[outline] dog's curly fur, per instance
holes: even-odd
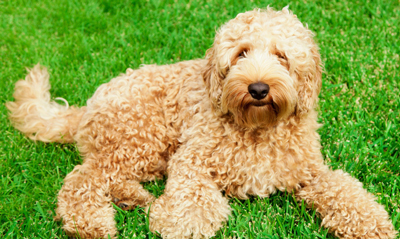
[[[332,171],[324,163],[320,150],[316,106],[321,84],[321,65],[320,56],[312,34],[287,8],[277,12],[270,8],[242,13],[219,29],[212,48],[207,51],[206,58],[162,66],[145,66],[137,70],[128,69],[126,73],[99,87],[85,107],[78,108],[62,106],[50,101],[48,73],[39,66],[34,67],[25,80],[17,82],[14,95],[15,101],[6,103],[14,126],[36,141],[76,142],[85,160],[67,175],[58,197],[57,215],[63,222],[65,231],[70,235],[78,233],[83,238],[115,237],[117,232],[111,200],[126,210],[137,205],[145,206],[152,202],[150,209],[150,230],[159,232],[164,238],[211,238],[231,214],[226,195],[245,199],[249,195],[268,196],[278,190],[294,191],[297,198],[314,207],[323,219],[322,224],[337,236],[344,238],[394,238],[396,233],[387,213],[362,186],[360,182],[340,170]],[[168,178],[164,194],[157,199],[142,187],[140,182],[161,178],[168,173]],[[258,100],[249,93],[249,85],[259,82],[270,85],[267,97]]]

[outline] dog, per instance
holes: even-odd
[[[79,236],[83,238],[117,237],[112,202],[126,211],[136,206],[147,207],[151,231],[160,233],[163,238],[211,238],[231,215],[227,197],[248,198],[249,194],[266,198],[278,190],[294,192],[296,199],[315,209],[322,218],[322,224],[339,238],[394,238],[397,234],[383,206],[374,201],[374,197],[363,188],[361,183],[341,170],[332,171],[324,162],[320,149],[316,108],[321,87],[322,65],[318,48],[312,34],[287,7],[280,11],[269,8],[262,10],[258,9],[240,14],[219,29],[212,47],[206,53],[206,58],[162,66],[148,65],[136,70],[128,69],[126,73],[100,86],[84,107],[63,106],[51,100],[48,72],[37,64],[25,79],[16,83],[14,97],[16,101],[7,103],[13,125],[31,139],[47,142],[76,143],[84,159],[82,165],[77,165],[66,177],[58,196],[57,219],[62,220],[64,229],[69,236]],[[139,183],[168,175],[164,194],[157,199]]]

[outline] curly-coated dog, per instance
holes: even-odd
[[[128,69],[126,73],[100,86],[85,107],[78,108],[62,106],[50,100],[48,73],[37,65],[25,79],[16,83],[14,96],[15,102],[6,103],[14,126],[32,139],[48,142],[76,142],[85,160],[67,175],[58,197],[57,215],[68,235],[88,238],[117,237],[112,200],[123,209],[129,209],[137,205],[150,207],[150,230],[159,232],[164,238],[210,238],[219,230],[230,214],[227,195],[244,199],[251,195],[266,197],[277,191],[293,191],[299,201],[303,200],[320,214],[323,225],[340,238],[394,238],[397,234],[384,207],[374,201],[374,197],[364,189],[359,181],[340,170],[332,171],[324,163],[320,150],[316,106],[321,84],[321,64],[319,52],[311,32],[286,8],[277,12],[270,8],[242,13],[219,29],[212,47],[206,52],[206,58],[162,66],[145,66],[137,70]],[[142,187],[141,182],[163,177],[169,175],[164,194],[157,199]]]

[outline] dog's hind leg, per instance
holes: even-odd
[[[299,190],[296,194],[297,200],[304,200],[308,206],[315,208],[322,218],[322,224],[337,236],[341,238],[396,238],[396,233],[387,213],[382,205],[378,204],[374,199],[373,195],[367,192],[362,186],[361,182],[340,170],[333,171],[328,171],[320,174],[308,185]]]
[[[72,172],[68,174],[64,180],[64,184],[58,195],[58,203],[56,220],[62,219],[63,223],[63,228],[69,236],[79,236],[81,238],[105,238],[109,237],[114,238],[117,232],[114,217],[115,211],[112,206],[112,202],[124,210],[129,210],[136,206],[146,206],[156,198],[150,193],[135,179],[129,179],[120,176],[119,170],[107,170],[98,167],[90,157],[81,165],[76,166]]]
[[[117,231],[114,219],[114,210],[110,202],[112,198],[110,191],[111,180],[106,177],[100,176],[102,172],[92,167],[91,163],[83,163],[85,164],[76,166],[72,172],[68,174],[64,180],[64,184],[58,195],[58,206],[56,211],[57,215],[55,219],[58,220],[62,219],[63,223],[63,228],[69,236],[79,236],[79,238],[106,238],[109,236],[114,239]]]
[[[113,202],[123,210],[130,210],[137,206],[145,207],[151,202],[155,200],[154,196],[146,190],[143,187],[137,180],[121,180],[111,185],[111,194]]]

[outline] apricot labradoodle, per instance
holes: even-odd
[[[278,12],[270,8],[242,13],[219,29],[212,47],[206,52],[206,58],[162,66],[148,65],[136,70],[128,69],[126,73],[100,86],[85,107],[78,108],[59,105],[50,99],[48,73],[37,64],[25,79],[16,83],[14,96],[15,102],[6,103],[14,126],[35,141],[68,143],[76,141],[85,161],[66,176],[58,197],[57,217],[62,220],[67,235],[87,238],[116,237],[117,232],[112,201],[123,209],[150,205],[150,230],[159,232],[163,238],[210,238],[219,230],[230,215],[229,196],[245,199],[250,195],[266,197],[278,191],[294,191],[298,201],[303,200],[317,211],[322,219],[322,224],[340,238],[395,238],[396,232],[383,206],[374,201],[374,196],[365,190],[360,182],[341,170],[332,171],[324,163],[320,150],[316,106],[321,86],[321,63],[318,48],[313,40],[313,34],[286,8]],[[168,175],[165,193],[157,199],[141,186],[140,182],[153,180]]]

